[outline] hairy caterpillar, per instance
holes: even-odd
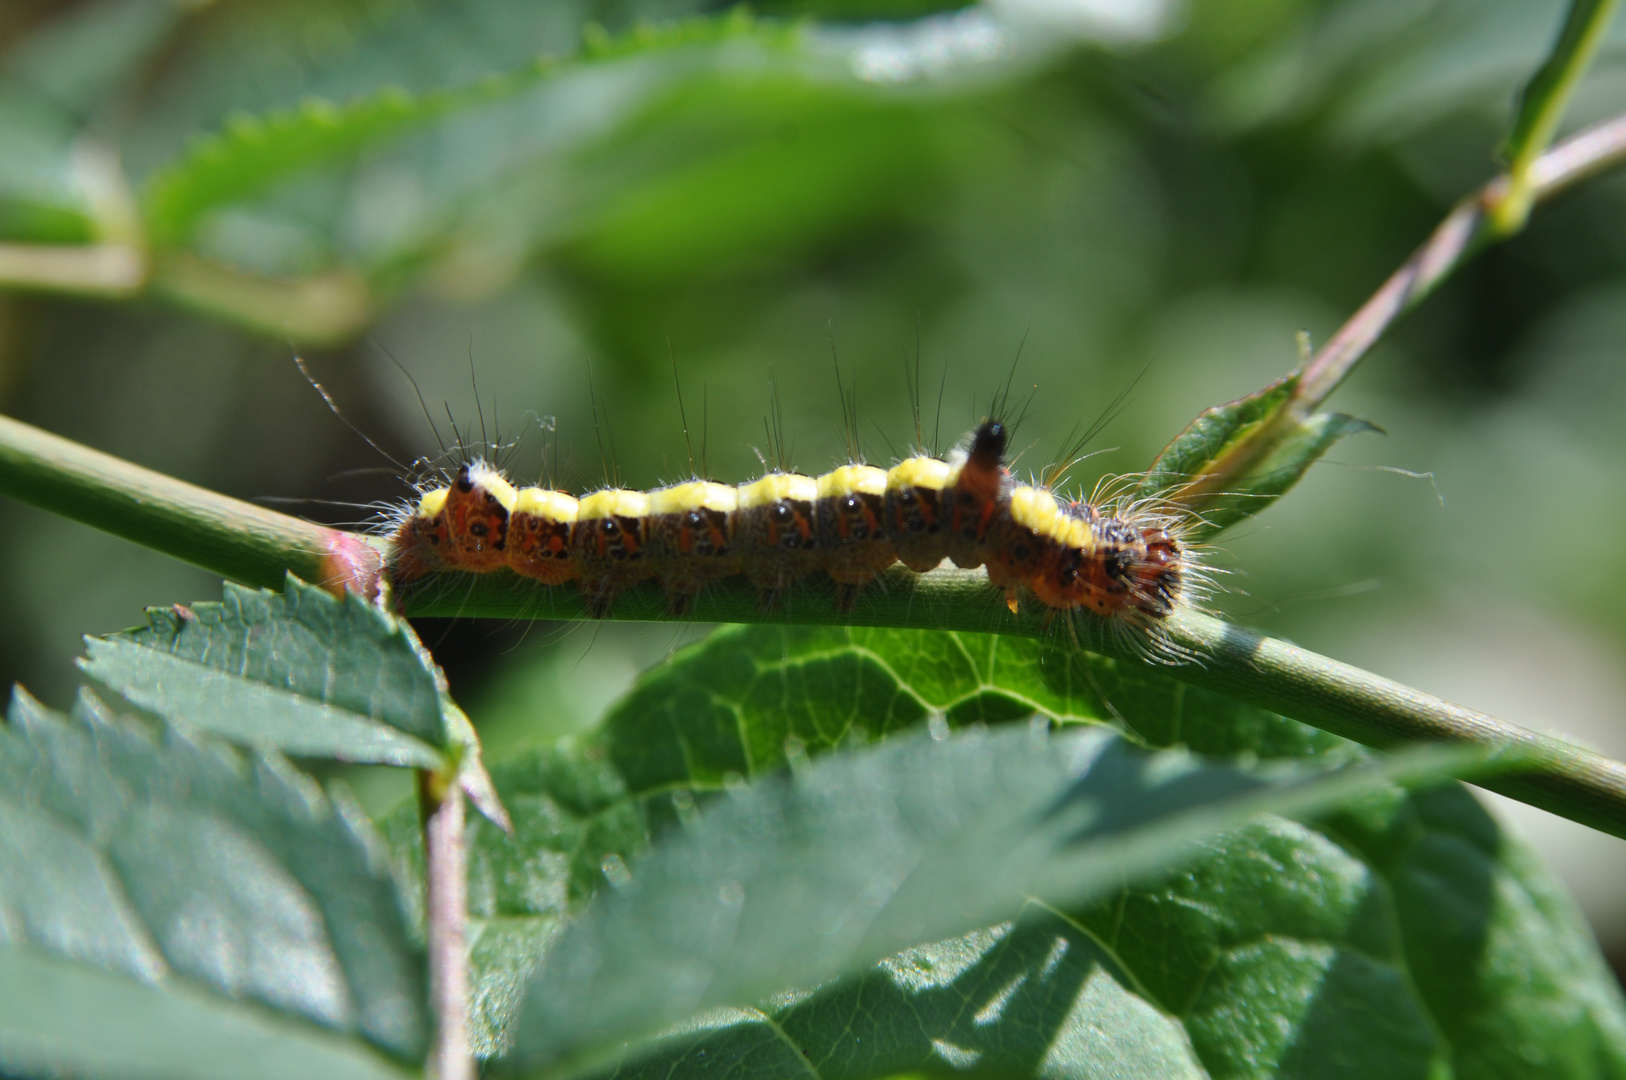
[[[1206,576],[1179,538],[1181,519],[1146,502],[1066,500],[1045,486],[1016,483],[1005,463],[1007,428],[1000,420],[984,420],[946,460],[918,454],[887,469],[851,463],[817,477],[776,470],[738,487],[697,479],[648,492],[610,488],[580,497],[541,487],[516,488],[495,466],[477,459],[460,466],[447,484],[425,485],[416,506],[402,507],[390,526],[389,573],[397,589],[437,572],[511,572],[552,586],[575,581],[594,615],[607,615],[617,594],[647,580],[658,580],[673,614],[681,614],[706,586],[739,574],[755,587],[766,610],[795,582],[821,571],[838,585],[838,604],[849,610],[863,587],[896,562],[922,573],[949,559],[966,570],[983,566],[1013,612],[1026,595],[1055,612],[1084,612],[1150,630],[1199,591]]]

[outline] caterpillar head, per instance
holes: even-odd
[[[1177,538],[1160,523],[1142,522],[1120,516],[1106,517],[1089,505],[1074,503],[1064,509],[1073,527],[1054,531],[1049,561],[1031,578],[1031,587],[1041,601],[1052,608],[1086,610],[1106,618],[1133,612],[1161,619],[1172,613],[1182,594],[1184,564],[1182,548]]]

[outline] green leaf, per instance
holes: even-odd
[[[324,795],[277,755],[242,756],[222,744],[196,741],[181,731],[111,714],[87,694],[71,718],[52,713],[18,690],[0,738],[0,911],[6,944],[0,963],[0,1062],[39,1068],[43,1062],[74,1075],[295,1075],[316,1062],[349,1076],[391,1072],[353,1038],[357,1036],[402,1059],[421,1059],[430,1033],[425,967],[371,828],[357,806]],[[193,1031],[221,1052],[204,1060]],[[86,1010],[95,1001],[115,1011]]]
[[[22,38],[0,58],[0,175],[0,238],[41,242],[81,242],[95,238],[102,226],[92,189],[109,177],[88,174],[84,160],[75,161],[75,146],[102,101],[128,83],[146,59],[163,44],[183,16],[181,5],[145,0],[103,0],[99,3],[80,5]]]
[[[1161,497],[1176,491],[1208,468],[1228,450],[1257,430],[1286,404],[1299,382],[1299,374],[1295,372],[1241,399],[1205,410],[1172,440],[1156,458],[1137,487],[1135,494],[1142,497]]]
[[[1153,670],[1023,638],[887,629],[751,626],[726,628],[646,674],[591,733],[509,758],[492,768],[495,785],[514,822],[512,836],[482,821],[471,826],[469,898],[478,926],[522,936],[535,956],[556,928],[645,853],[650,837],[699,819],[707,795],[776,772],[793,759],[866,744],[938,720],[938,731],[1045,715],[1060,724],[1120,722],[1134,737],[1156,745],[1184,744],[1203,753],[1232,754],[1246,750],[1339,762],[1353,759],[1349,745],[1322,732],[1168,679]],[[476,1046],[484,1057],[501,1049],[523,984],[510,959],[475,941]],[[404,879],[422,880],[420,827],[415,807],[402,807],[385,825]]]
[[[392,87],[372,97],[342,106],[314,99],[295,109],[279,110],[263,116],[240,116],[233,119],[222,133],[197,140],[184,159],[155,175],[145,188],[144,207],[149,236],[156,246],[173,246],[182,242],[197,219],[210,208],[250,195],[285,176],[342,153],[350,153],[366,143],[428,121],[482,95],[469,91],[436,93],[415,97]]]
[[[332,98],[333,142],[319,159],[305,159],[299,120],[287,107],[244,129],[241,165],[234,135],[164,165],[146,189],[155,234],[189,252],[155,262],[154,289],[241,321],[272,327],[265,314],[294,299],[333,296],[309,309],[314,320],[336,309],[359,311],[425,271],[494,283],[515,273],[530,253],[552,249],[587,273],[692,280],[696,267],[712,269],[739,257],[787,257],[880,218],[920,218],[923,194],[941,197],[941,143],[920,96],[964,93],[966,69],[1025,70],[1045,49],[976,12],[956,22],[841,30],[749,19],[740,6],[725,15],[698,17],[612,34],[588,34],[578,56],[532,65],[460,90],[435,89],[413,95],[401,127],[373,132],[367,115],[374,93]],[[230,288],[191,257],[254,276]],[[291,277],[307,284],[309,296],[287,297],[273,283]],[[303,333],[349,333],[352,321],[311,323]],[[763,141],[764,126],[797,137]]]
[[[185,156],[156,173],[146,185],[143,202],[149,233],[155,244],[173,246],[183,243],[197,222],[212,209],[244,200],[320,163],[352,157],[363,148],[453,114],[465,114],[476,107],[501,102],[583,66],[750,37],[770,46],[787,42],[795,31],[780,25],[756,23],[742,8],[717,17],[695,16],[659,26],[642,25],[623,35],[588,34],[582,54],[573,60],[543,60],[516,71],[469,85],[414,94],[392,86],[343,104],[319,99],[309,100],[296,109],[278,109],[261,116],[239,115],[219,134],[196,141]]]
[[[1286,413],[1299,379],[1296,372],[1242,399],[1205,410],[1162,451],[1133,491],[1134,496],[1171,503],[1194,516],[1184,535],[1198,542],[1262,511],[1297,483],[1307,470],[1339,440],[1352,433],[1381,430],[1366,422],[1343,414],[1319,413],[1298,422]]]
[[[0,945],[0,1065],[9,1076],[113,1078],[162,1076],[179,1080],[303,1080],[315,1076],[338,1080],[397,1080],[412,1075],[360,1044],[244,1004],[179,985],[152,986],[28,948]]]
[[[457,736],[446,718],[443,683],[407,625],[352,594],[339,598],[290,577],[284,594],[226,583],[223,602],[150,610],[148,627],[86,642],[85,673],[152,713],[247,744],[305,756],[438,768]]]
[[[935,1075],[970,1066],[1002,1075],[1079,1077],[1480,1077],[1534,1075],[1580,1078],[1626,1075],[1626,1034],[1618,988],[1560,887],[1521,849],[1510,844],[1471,795],[1456,785],[1414,794],[1388,793],[1319,829],[1275,817],[1208,843],[1190,870],[1068,916],[1032,905],[1020,921],[898,954],[861,976],[807,993],[780,995],[756,1008],[718,1010],[609,1072],[617,1080],[750,1080],[810,1071],[827,1080],[867,1080],[913,1069]]]
[[[1420,1075],[1439,1053],[1513,1063],[1524,1052],[1562,1062],[1595,1053],[1606,1065],[1625,1043],[1626,1008],[1563,889],[1458,786],[1418,795],[1392,790],[1321,824],[1271,819],[1206,847],[1191,871],[1070,915],[1098,929],[1056,924],[1048,935],[1008,936],[983,959],[941,960],[938,975],[917,970],[918,949],[857,979],[698,1020],[688,1033],[637,1051],[656,1055],[627,1069],[638,1074],[783,1076],[798,1057],[830,1080],[963,1066],[967,1049],[994,1068],[1046,1061],[1046,1075],[1137,1075],[1182,1075],[1193,1060],[1216,1076],[1251,1050],[1222,1040],[1228,1014],[1303,1034],[1304,1046],[1328,1049],[1450,1015],[1453,1027],[1426,1049],[1408,1041],[1406,1074]],[[1334,736],[1175,681],[1142,664],[1119,664],[1050,643],[972,634],[756,626],[728,628],[647,673],[595,732],[503,761],[493,772],[516,823],[513,841],[483,822],[470,829],[477,1038],[483,1057],[502,1049],[529,969],[567,921],[610,881],[638,880],[645,851],[708,820],[716,795],[796,761],[930,725],[937,730],[1044,715],[1064,724],[1108,723],[1153,746],[1185,745],[1201,752],[1346,763],[1364,752]],[[1418,976],[1449,927],[1477,909],[1486,963],[1467,938],[1450,964],[1456,981],[1439,988]],[[1215,971],[1223,962],[1237,977],[1217,982],[1189,1021],[1167,973]],[[1243,964],[1263,939],[1282,940],[1295,955],[1316,950],[1332,967]],[[417,857],[417,814],[405,810],[388,823],[393,845],[407,870]],[[1363,998],[1343,978],[1375,954],[1382,980]],[[1309,1014],[1270,1004],[1275,986],[1315,1004]],[[950,942],[927,950],[962,957],[970,946]],[[1377,952],[1370,927],[1395,926]],[[1264,1054],[1257,1075],[1282,1074]],[[1203,1057],[1191,1048],[1204,1024]]]
[[[918,734],[812,764],[792,779],[760,782],[710,806],[697,828],[669,837],[635,868],[629,884],[602,899],[566,932],[529,988],[507,1064],[518,1072],[534,1073],[717,1006],[749,1006],[789,987],[816,985],[907,947],[1016,916],[1030,894],[1064,907],[1088,900],[1189,855],[1192,843],[1272,809],[1310,809],[1385,788],[1396,769],[1435,778],[1466,759],[1437,747],[1346,771],[1290,767],[1270,775],[1196,761],[1183,753],[1147,752],[1103,731],[1052,737],[1042,726],[938,738]]]
[[[1261,512],[1295,485],[1312,466],[1336,443],[1348,435],[1382,430],[1368,422],[1345,414],[1317,412],[1303,421],[1283,425],[1274,435],[1261,458],[1232,480],[1225,490],[1216,493],[1201,506],[1201,518],[1187,534],[1194,540],[1203,540]]]
[[[831,21],[900,20],[959,10],[969,6],[966,0],[768,0],[753,6],[759,11],[776,16],[794,15]]]

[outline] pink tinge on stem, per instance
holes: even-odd
[[[338,530],[324,530],[324,553],[321,563],[320,585],[339,597],[346,592],[356,593],[371,603],[380,603],[383,596],[383,560],[379,550],[358,535]]]

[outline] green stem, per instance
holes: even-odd
[[[1513,233],[1522,228],[1534,201],[1534,185],[1531,175],[1532,166],[1554,137],[1575,89],[1589,65],[1618,8],[1618,0],[1573,0],[1562,28],[1546,61],[1523,89],[1516,118],[1503,148],[1509,163],[1507,192],[1492,208],[1492,225],[1501,236]]]
[[[1449,703],[1355,668],[1195,612],[1183,611],[1169,620],[1170,641],[1198,659],[1163,669],[1174,678],[1221,692],[1382,750],[1410,742],[1440,741],[1513,748],[1529,762],[1482,785],[1615,835],[1626,837],[1626,764]],[[380,562],[378,541],[326,528],[198,488],[0,416],[0,491],[73,520],[81,521],[250,585],[277,587],[286,573],[372,592]],[[896,565],[863,594],[855,611],[841,611],[829,583],[810,583],[792,592],[776,612],[764,614],[754,591],[738,579],[721,583],[697,598],[690,619],[701,622],[833,624],[991,632],[1066,639],[1091,651],[1136,662],[1136,649],[1095,618],[1080,617],[1059,628],[1032,606],[1013,616],[981,571],[939,570],[917,576]],[[587,617],[586,607],[575,588],[538,586],[506,573],[477,576],[442,575],[425,581],[398,598],[407,615],[573,620]],[[611,619],[670,622],[663,594],[647,584],[617,597]]]
[[[280,588],[287,572],[317,583],[352,586],[369,593],[366,568],[370,561],[376,578],[378,554],[355,537],[200,488],[0,415],[0,493],[192,563],[227,578],[249,585]]]
[[[137,246],[119,243],[88,245],[39,245],[0,243],[0,286],[56,291],[73,294],[119,298],[134,295],[145,286],[149,272],[145,253]]]
[[[1584,748],[1454,704],[1349,665],[1195,612],[1180,612],[1172,622],[1173,640],[1202,659],[1199,665],[1172,670],[1174,677],[1232,696],[1375,748],[1388,749],[1423,741],[1504,747],[1524,765],[1474,782],[1495,792],[1626,839],[1626,765]]]
[[[1381,750],[1418,742],[1444,742],[1506,749],[1522,764],[1478,783],[1489,789],[1626,839],[1626,765],[1585,749],[1451,703],[1337,661],[1193,611],[1182,610],[1168,621],[1169,640],[1195,659],[1161,669],[1171,677],[1231,696]],[[1062,640],[1097,653],[1132,662],[1142,659],[1133,643],[1109,632],[1105,622],[1085,615],[1060,628],[1043,610],[1027,609],[1013,617],[982,571],[938,570],[917,576],[896,565],[862,595],[855,611],[839,611],[831,586],[811,583],[792,591],[779,611],[764,615],[754,590],[737,580],[721,583],[697,598],[691,618],[700,622],[771,623],[880,626],[1016,634]],[[534,586],[507,574],[434,578],[400,598],[408,615],[571,620],[586,618],[586,608],[575,589]],[[618,596],[609,618],[638,621],[671,620],[660,590],[647,585]]]

